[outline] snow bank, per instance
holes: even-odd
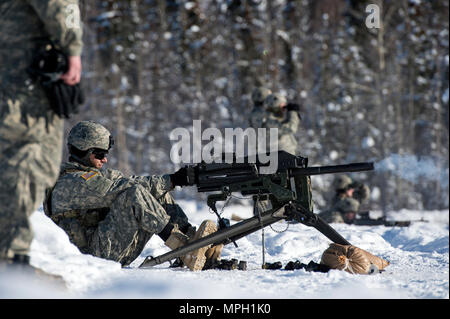
[[[168,263],[149,269],[137,269],[147,254],[156,256],[169,250],[156,235],[149,241],[140,257],[127,268],[122,269],[118,263],[81,254],[77,248],[69,242],[67,235],[39,210],[32,215],[31,220],[35,233],[31,249],[31,263],[48,272],[63,276],[68,288],[65,292],[47,285],[34,285],[21,275],[13,273],[0,273],[0,298],[201,298],[206,299],[227,298],[269,298],[273,299],[324,298],[449,298],[449,210],[428,212],[404,210],[390,213],[396,220],[425,218],[430,222],[416,222],[407,228],[378,226],[372,227],[337,224],[331,225],[353,244],[390,261],[390,265],[384,273],[370,276],[350,274],[333,269],[327,273],[314,273],[303,270],[288,271],[284,270],[262,270],[261,230],[238,241],[238,248],[228,244],[223,250],[222,258],[248,261],[248,271],[227,271],[211,270],[193,273],[185,269],[168,269]],[[266,245],[265,258],[267,262],[281,261],[284,267],[288,261],[297,259],[304,263],[311,261],[319,262],[322,253],[328,246],[330,241],[314,229],[299,224],[291,225],[281,222],[265,229]],[[191,201],[181,201],[180,204],[190,217],[192,223],[198,225],[205,219],[216,219],[204,205]],[[245,217],[251,217],[251,207],[232,205],[225,208],[222,216],[230,218],[232,213]]]

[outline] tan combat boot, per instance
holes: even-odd
[[[206,262],[207,258],[206,254],[208,250],[210,250],[208,254],[210,257],[217,254],[213,254],[216,247],[211,248],[211,245],[207,245],[207,246],[200,248],[189,253],[185,256],[187,260],[186,265],[190,270],[195,271],[202,270]],[[198,230],[194,236],[191,241],[194,241],[198,239],[209,235],[217,231],[216,223],[210,220],[203,221]],[[220,256],[221,249],[217,252]]]
[[[183,233],[179,230],[178,225],[175,225],[171,232],[169,238],[165,241],[165,245],[173,250],[174,250],[183,246],[187,244],[189,240],[189,237],[185,234]],[[184,265],[186,265],[191,262],[190,256],[182,256],[184,257],[180,257],[180,258]]]
[[[217,226],[212,220],[204,220],[195,234],[191,239],[180,231],[176,225],[171,234],[164,244],[173,250],[185,245],[188,243],[211,234],[217,231]],[[208,258],[209,259],[219,259],[223,246],[224,245],[218,245],[211,248],[211,244],[190,252],[181,258],[184,264],[192,271],[202,270]]]
[[[186,264],[192,271],[202,270],[206,263],[210,265],[218,260],[220,257],[223,246],[222,244],[214,246],[208,245],[197,250],[191,252],[186,255],[187,258],[190,259],[190,262]],[[217,231],[218,230],[217,226],[213,221],[209,220],[205,220],[200,226],[194,237],[189,241],[193,241],[203,237],[205,237]]]
[[[207,260],[217,260],[220,258],[222,249],[223,248],[223,244],[220,244],[207,249],[205,253]]]
[[[174,226],[169,237],[165,242],[165,245],[174,250],[185,245],[188,241],[189,239],[190,238],[179,230],[178,225],[174,225]]]

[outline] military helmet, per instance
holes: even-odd
[[[96,123],[92,121],[81,121],[74,126],[70,131],[68,138],[68,145],[71,145],[77,149],[82,151],[86,151],[93,148],[101,149],[106,151],[110,149],[114,142],[110,133],[105,127],[100,124]]]
[[[333,182],[333,186],[335,190],[345,190],[352,182],[351,178],[349,176],[345,175],[340,175],[336,177],[335,178]]]
[[[281,94],[277,93],[273,93],[269,95],[268,95],[264,101],[264,106],[268,111],[275,112],[279,111],[281,105],[285,104],[287,103],[287,99]]]
[[[340,211],[341,213],[358,212],[360,204],[358,201],[352,198],[345,198],[337,203],[336,205],[336,209]]]
[[[264,87],[258,87],[254,89],[252,93],[252,101],[256,103],[260,103],[264,102],[264,101],[268,95],[272,93],[271,90]]]

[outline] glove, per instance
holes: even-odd
[[[170,175],[170,177],[171,181],[174,186],[190,186],[195,184],[195,173],[194,168],[190,167],[183,167],[173,174]]]
[[[84,103],[84,96],[79,84],[73,85],[73,86],[65,84],[61,79],[56,82],[47,83],[43,85],[47,96],[49,100],[51,107],[56,114],[60,117],[70,118],[70,115],[74,113],[78,113],[79,105]]]
[[[287,111],[290,112],[288,111],[293,111],[297,113],[300,119],[302,119],[302,117],[300,113],[300,105],[295,103],[288,103],[286,106]]]
[[[287,111],[295,111],[299,112],[300,111],[300,107],[299,104],[292,103],[288,103],[286,106]]]

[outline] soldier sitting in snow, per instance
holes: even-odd
[[[196,238],[205,236],[217,230],[215,223],[211,221],[203,221],[196,234],[194,227],[188,222],[188,218],[169,193],[176,186],[188,185],[186,169],[182,168],[174,174],[158,176],[138,176],[126,177],[118,170],[104,169],[103,165],[107,163],[107,154],[113,143],[110,132],[100,124],[89,121],[82,121],[72,128],[68,137],[68,144],[70,155],[69,161],[62,165],[59,178],[53,189],[48,192],[44,204],[44,212],[68,234],[70,240],[84,253],[119,262],[124,266],[128,265],[138,257],[146,244],[154,234],[158,234],[168,247],[175,249],[185,245],[195,234]],[[180,259],[192,270],[201,270],[208,258],[217,259],[220,255],[223,245],[211,247],[207,246],[190,253]]]

